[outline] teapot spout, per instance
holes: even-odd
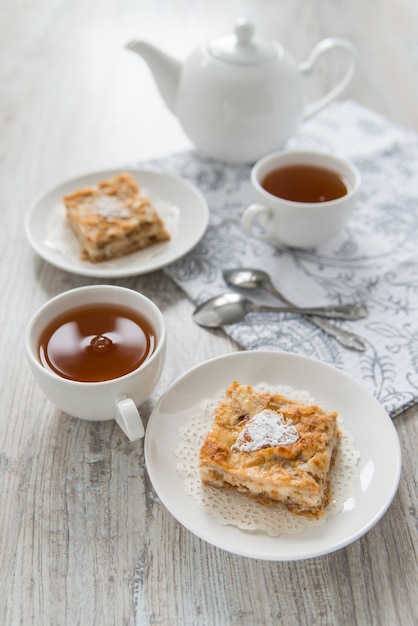
[[[176,113],[176,106],[177,94],[182,65],[180,61],[170,56],[151,44],[141,40],[132,40],[126,44],[126,48],[135,52],[141,56],[148,64],[165,103],[172,113]]]

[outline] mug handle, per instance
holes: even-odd
[[[351,57],[350,64],[344,76],[339,83],[332,88],[326,95],[308,105],[305,112],[304,119],[309,118],[341,94],[347,88],[353,77],[357,67],[358,61],[358,55],[356,49],[348,40],[341,38],[326,38],[318,43],[311,52],[307,60],[299,66],[301,73],[307,75],[309,74],[320,57],[332,50],[339,48],[345,50],[350,53]]]
[[[116,403],[116,413],[115,420],[126,435],[130,441],[135,441],[144,437],[145,431],[139,412],[133,400],[127,397],[121,397]]]
[[[267,233],[268,227],[268,222],[272,216],[272,210],[260,204],[252,204],[244,212],[241,219],[241,229],[249,236],[255,237],[262,240],[269,241],[271,240],[271,236]],[[265,229],[266,234],[256,233],[253,230],[253,225],[258,222],[261,227]],[[259,219],[263,215],[265,220],[262,220],[260,224]]]

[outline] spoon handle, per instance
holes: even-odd
[[[363,352],[366,350],[366,345],[360,337],[354,333],[344,330],[330,322],[329,321],[316,316],[307,316],[308,321],[315,325],[334,338],[343,346],[356,351]],[[294,306],[294,303],[287,298],[275,289],[273,285],[267,287],[267,289],[270,293],[287,304],[289,306]]]
[[[366,349],[366,346],[362,339],[356,334],[345,330],[331,323],[327,320],[316,316],[309,316],[307,319],[328,334],[336,339],[341,344],[346,347],[363,353]]]
[[[363,318],[367,315],[367,308],[354,305],[342,305],[318,307],[300,307],[295,305],[286,307],[274,307],[266,305],[259,305],[252,302],[252,310],[260,312],[284,312],[295,313],[304,315],[317,316],[328,318],[351,320],[355,320]]]

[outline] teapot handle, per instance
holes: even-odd
[[[301,73],[307,75],[309,74],[320,57],[331,50],[339,48],[348,51],[351,56],[350,64],[344,76],[339,83],[335,86],[324,96],[308,105],[304,114],[305,119],[310,117],[341,94],[347,88],[355,73],[358,61],[358,55],[356,49],[348,40],[341,38],[326,38],[318,43],[311,52],[307,60],[299,66]]]

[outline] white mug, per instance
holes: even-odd
[[[93,285],[67,291],[46,302],[33,316],[27,326],[25,336],[25,349],[31,370],[40,387],[49,399],[61,410],[75,417],[94,421],[114,419],[132,442],[144,436],[144,427],[137,407],[149,398],[160,378],[165,360],[166,348],[166,329],[164,317],[156,305],[144,295],[130,289],[109,285]],[[138,312],[148,321],[155,333],[155,349],[141,365],[131,372],[117,378],[96,382],[81,382],[62,377],[42,365],[39,348],[40,338],[44,330],[57,317],[73,308],[96,304],[119,305]]]
[[[315,248],[331,238],[344,227],[352,213],[360,185],[361,179],[358,169],[347,161],[330,154],[311,151],[281,151],[265,156],[255,164],[251,172],[251,180],[255,202],[246,209],[241,220],[241,227],[246,234],[277,246],[286,246],[306,249]],[[347,193],[337,199],[319,202],[302,202],[283,199],[263,189],[262,182],[267,174],[278,168],[295,164],[316,166],[330,170],[339,175],[345,182]]]

